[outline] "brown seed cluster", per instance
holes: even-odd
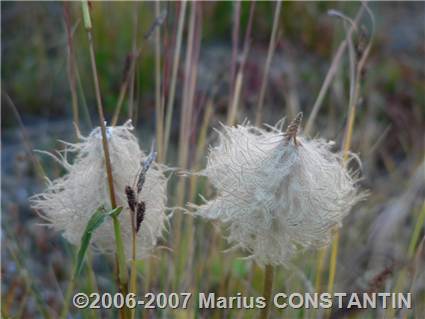
[[[136,198],[133,188],[127,185],[125,188],[125,193],[127,198],[127,202],[130,209],[133,214],[132,216],[136,215],[136,223],[135,228],[136,232],[138,232],[140,228],[140,226],[144,218],[146,206],[144,201],[137,201]]]
[[[125,193],[127,197],[127,201],[130,209],[133,213],[135,210],[136,204],[137,204],[135,196],[135,192],[134,191],[131,187],[127,185],[125,188]]]
[[[132,218],[134,218],[134,214],[136,214],[136,220],[135,229],[138,233],[140,226],[144,219],[146,208],[145,202],[143,200],[139,201],[136,198],[136,194],[133,188],[127,185],[125,188],[125,192],[127,199],[128,205],[132,213],[133,213]],[[141,164],[142,166],[138,174],[137,179],[136,185],[137,191],[137,197],[141,193],[143,186],[145,182],[145,178],[146,174],[156,157],[156,153],[152,145],[152,149],[148,157]]]
[[[145,203],[144,201],[140,201],[137,205],[136,218],[136,232],[138,232],[140,228],[140,226],[144,219],[145,211]]]

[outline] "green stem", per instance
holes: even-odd
[[[136,282],[137,278],[136,271],[137,273],[136,264],[136,240],[135,219],[135,213],[131,211],[130,215],[131,219],[132,235],[132,256],[131,260],[130,277],[129,292],[131,293],[135,293],[136,295]],[[131,308],[133,309],[130,309],[130,318],[133,319],[135,318],[135,308]]]
[[[119,279],[121,284],[126,284],[128,281],[128,274],[126,265],[126,261],[123,242],[122,237],[120,223],[117,216],[114,216],[113,219],[114,232],[116,243],[116,254],[118,259],[118,263]]]
[[[96,292],[98,291],[95,274],[93,270],[92,254],[91,254],[90,250],[88,250],[86,256],[86,261],[87,281],[87,288],[86,288],[88,293]],[[96,313],[94,312],[90,312],[89,316],[87,317],[96,319],[97,317]]]
[[[66,319],[68,314],[70,301],[72,296],[72,295],[75,285],[74,270],[72,276],[72,277],[67,287],[64,298],[64,304],[61,310],[60,317],[60,319]]]
[[[268,319],[269,314],[270,312],[271,298],[273,283],[274,271],[274,267],[270,265],[266,265],[265,270],[265,275],[263,291],[263,297],[265,298],[266,306],[261,311],[259,319]]]
[[[99,79],[98,79],[94,48],[92,34],[91,32],[92,26],[89,9],[87,1],[82,1],[82,8],[84,24],[88,37],[90,58],[92,70],[99,117],[105,161],[105,166],[107,174],[110,198],[112,210],[117,207],[116,202],[113,180],[110,156],[106,133],[106,128],[102,102],[100,91]],[[127,277],[128,277],[126,265],[126,261],[119,220],[117,216],[112,216],[113,222],[116,245],[116,255],[118,267],[118,275],[121,292],[125,295],[128,289],[127,285],[128,281]],[[126,309],[124,309],[122,313],[123,317],[126,318]]]

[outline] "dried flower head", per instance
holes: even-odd
[[[207,218],[220,220],[228,226],[228,241],[233,245],[249,251],[252,257],[261,265],[269,264],[273,265],[286,264],[299,248],[320,247],[329,242],[332,230],[341,225],[341,221],[349,212],[353,205],[364,196],[357,191],[356,182],[353,172],[349,172],[342,163],[341,155],[330,151],[331,145],[321,139],[308,139],[297,135],[302,117],[298,115],[285,132],[281,132],[276,126],[269,131],[251,126],[247,124],[235,127],[223,126],[218,145],[210,150],[207,166],[200,174],[207,176],[217,191],[217,197],[201,206],[196,206],[198,214]]]
[[[101,206],[110,207],[109,191],[104,161],[100,128],[95,128],[88,137],[81,137],[82,142],[74,144],[63,142],[66,146],[64,151],[58,153],[58,157],[46,152],[42,152],[55,158],[68,172],[62,177],[50,182],[46,191],[31,198],[32,207],[38,211],[40,215],[48,221],[54,229],[63,232],[63,236],[71,243],[78,245],[88,220],[96,209]],[[132,133],[131,121],[127,121],[123,126],[107,127],[107,133],[117,205],[124,207],[124,211],[119,215],[122,231],[123,240],[127,256],[131,256],[131,238],[132,232],[128,198],[135,200],[134,193],[126,185],[133,185],[147,157],[140,148],[136,138]],[[160,166],[154,162],[144,176],[144,186],[139,195],[144,200],[143,221],[137,234],[137,258],[141,258],[149,254],[164,230],[167,217],[165,213],[166,203],[166,187],[167,181]],[[112,219],[107,219],[92,237],[92,243],[95,248],[104,252],[115,252],[115,244]],[[75,153],[75,158],[71,164],[67,158],[67,153]],[[136,209],[135,201],[132,208]]]

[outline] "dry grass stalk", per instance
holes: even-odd
[[[232,29],[232,52],[231,56],[230,75],[230,88],[229,92],[230,92],[229,96],[234,96],[235,78],[237,62],[238,51],[239,43],[240,17],[241,13],[241,2],[237,1],[233,2],[233,6]],[[232,107],[230,103],[229,108]],[[231,99],[229,102],[231,103]]]
[[[154,33],[155,31],[155,102],[156,124],[156,136],[157,142],[158,158],[159,162],[163,162],[163,140],[164,142],[163,133],[164,105],[164,101],[161,95],[161,31],[160,27],[156,27]],[[157,17],[160,15],[160,2],[156,0],[155,5],[155,13]]]
[[[64,17],[67,36],[67,46],[68,50],[67,55],[67,65],[68,77],[71,93],[71,100],[73,115],[73,121],[78,128],[79,126],[79,113],[77,92],[76,88],[76,84],[75,69],[76,71],[75,59],[73,43],[73,36],[71,28],[71,21],[69,9],[69,3],[64,2],[63,6],[64,12]]]
[[[194,1],[191,5],[191,9],[189,21],[188,36],[185,64],[185,76],[183,86],[183,102],[180,125],[179,148],[178,160],[180,168],[184,169],[188,168],[189,160],[190,143],[191,133],[193,129],[193,113],[195,92],[197,80],[197,74],[201,35],[198,10],[197,4]],[[179,256],[176,263],[176,271],[175,284],[179,281],[182,271],[183,265],[187,260],[187,255],[191,248],[183,249],[181,242],[187,242],[190,234],[186,233],[185,239],[181,234],[183,221],[183,215],[179,214],[175,217],[174,226],[174,231],[175,249],[179,248]],[[180,177],[177,188],[177,206],[183,207],[186,195],[186,178]]]
[[[361,6],[354,20],[354,24],[350,28],[346,35],[345,40],[341,43],[336,52],[324,81],[322,85],[317,98],[313,106],[304,131],[306,135],[310,135],[312,131],[315,119],[319,111],[325,96],[336,73],[340,64],[341,59],[348,45],[349,39],[351,38],[357,24],[360,20],[363,14],[364,10],[364,6]]]
[[[242,54],[240,58],[238,70],[236,77],[236,81],[235,85],[232,81],[232,93],[228,110],[226,123],[230,126],[233,125],[236,120],[238,107],[240,102],[240,98],[242,89],[244,74],[244,69],[246,60],[249,52],[251,32],[252,29],[253,15],[255,7],[255,2],[252,2],[251,5],[249,18],[245,34],[244,46]],[[232,65],[233,68],[233,62]]]
[[[352,42],[351,33],[348,39],[348,43],[349,47],[351,76],[350,88],[349,111],[348,120],[345,133],[343,147],[343,160],[344,166],[347,166],[349,161],[353,130],[356,111],[360,98],[360,90],[364,68],[371,49],[374,31],[374,18],[372,13],[366,3],[362,3],[362,8],[365,8],[372,22],[372,30],[370,38],[367,44],[361,52],[357,52],[360,56],[359,60],[357,61]],[[339,231],[336,231],[332,246],[328,285],[328,292],[331,293],[333,292],[336,268],[339,240]],[[354,29],[356,25],[354,21],[351,28]]]
[[[277,37],[277,33],[279,22],[281,7],[282,4],[280,0],[276,2],[276,7],[274,11],[274,15],[272,31],[269,45],[267,57],[264,71],[262,81],[260,92],[257,109],[256,114],[255,125],[257,126],[261,125],[262,117],[262,113],[265,95],[271,63],[274,52],[276,47]]]
[[[163,159],[165,160],[167,154],[172,122],[173,111],[174,105],[174,101],[177,79],[177,74],[179,66],[180,58],[180,54],[183,35],[184,24],[186,11],[186,1],[182,1],[179,12],[179,17],[177,33],[176,42],[174,54],[172,71],[170,88],[170,92],[168,97],[167,108],[165,123],[165,129],[163,147]]]

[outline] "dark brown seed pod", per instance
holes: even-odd
[[[144,219],[145,211],[145,203],[146,202],[142,201],[138,203],[137,204],[136,221],[136,232],[138,232],[140,228],[140,226]]]
[[[127,199],[128,204],[131,211],[134,212],[135,212],[136,203],[135,194],[134,190],[129,186],[126,186],[125,188],[125,192]]]

